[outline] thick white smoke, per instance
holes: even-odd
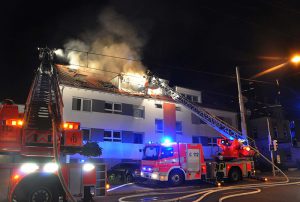
[[[97,73],[104,80],[108,80],[117,75],[110,72],[130,74],[144,74],[145,68],[140,61],[132,61],[141,59],[140,52],[145,42],[137,33],[137,30],[130,23],[126,21],[124,17],[118,14],[112,9],[107,9],[102,12],[98,19],[98,27],[85,33],[80,39],[72,39],[67,41],[64,46],[66,55],[68,58],[71,65],[70,67],[74,69],[80,68],[81,70],[85,68],[86,71]],[[116,57],[132,59],[130,60],[107,57],[108,56],[114,56]],[[93,53],[98,53],[101,55],[91,54]],[[71,51],[73,50],[79,50],[77,51]],[[89,51],[89,54],[85,53]]]

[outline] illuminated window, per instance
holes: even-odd
[[[176,121],[176,134],[181,135],[182,135],[182,122],[180,121]]]
[[[162,119],[155,119],[155,133],[163,133],[164,132],[163,121]]]
[[[109,130],[105,130],[104,133],[103,141],[116,142],[121,142],[121,131],[115,131]]]

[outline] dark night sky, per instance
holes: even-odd
[[[112,8],[138,29],[139,35],[146,39],[146,43],[141,51],[143,63],[153,71],[170,80],[172,84],[202,90],[208,94],[208,100],[213,96],[218,97],[213,102],[220,104],[228,102],[236,102],[236,89],[235,80],[229,77],[234,75],[236,65],[240,67],[240,73],[243,78],[247,78],[269,67],[283,63],[292,55],[300,50],[300,4],[297,0],[293,1],[274,0],[224,1],[211,0],[207,1],[146,1],[136,0],[120,1],[114,0],[108,1],[19,1],[15,0],[2,3],[0,12],[1,18],[1,47],[0,100],[7,98],[12,98],[18,103],[24,103],[26,99],[35,70],[38,64],[38,59],[36,47],[46,45],[52,48],[59,48],[70,38],[76,38],[88,30],[97,29],[97,16],[107,7]],[[279,79],[281,86],[281,100],[283,105],[288,111],[300,116],[300,68],[289,65],[283,69],[257,79],[275,84],[275,79]],[[255,87],[259,98],[272,104],[276,90],[276,85],[256,83]],[[248,82],[242,81],[243,87],[248,89]]]

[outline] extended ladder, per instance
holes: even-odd
[[[150,70],[148,73],[149,83],[153,83],[152,84],[157,86],[164,90],[164,92],[168,95],[175,101],[181,104],[188,109],[198,117],[204,122],[214,129],[219,132],[225,137],[231,140],[238,139],[236,140],[242,141],[244,145],[248,145],[248,139],[243,136],[241,132],[224,121],[208,112],[198,105],[190,101],[184,96],[177,92],[167,84],[163,81],[159,79],[160,78],[155,75],[151,74]]]

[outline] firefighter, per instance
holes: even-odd
[[[224,163],[224,159],[223,155],[219,152],[217,155],[216,160],[217,165],[216,166],[216,181],[222,181],[222,180],[224,177],[224,169],[225,165]]]

